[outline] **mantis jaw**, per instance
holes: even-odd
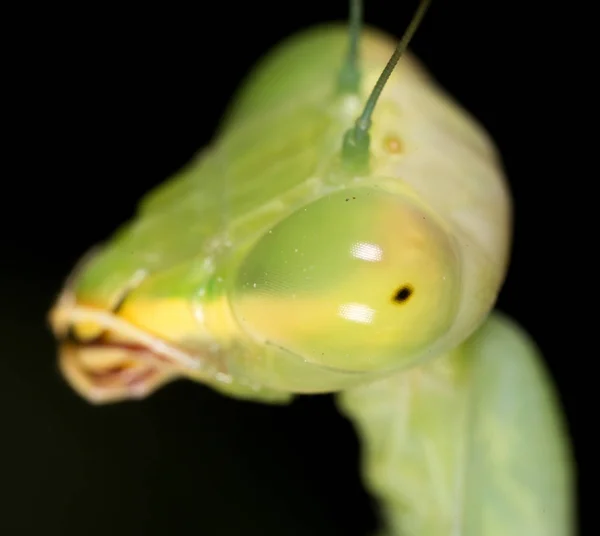
[[[60,370],[69,383],[79,394],[92,403],[98,404],[115,402],[120,400],[144,398],[168,382],[183,376],[208,377],[214,376],[214,370],[201,359],[142,330],[111,312],[78,304],[70,290],[66,289],[50,312],[49,321],[55,336],[60,340],[59,359]]]
[[[156,364],[159,356],[144,348],[134,349],[130,347],[99,344],[95,345],[83,345],[64,343],[60,349],[59,365],[62,373],[74,390],[90,402],[97,404],[115,402],[120,400],[145,398],[160,387],[175,378],[176,374]],[[108,367],[107,362],[118,361]]]

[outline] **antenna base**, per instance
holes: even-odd
[[[355,125],[344,134],[342,148],[342,159],[346,167],[350,168],[354,171],[364,171],[368,169],[370,153],[370,137],[368,131],[362,129]]]

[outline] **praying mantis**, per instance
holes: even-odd
[[[296,395],[335,392],[341,412],[354,423],[362,445],[362,473],[366,487],[380,501],[383,534],[394,536],[568,536],[573,534],[572,473],[568,442],[552,386],[535,345],[515,322],[492,310],[507,269],[511,236],[511,202],[498,153],[482,127],[445,93],[406,48],[429,3],[424,0],[399,44],[380,32],[361,28],[362,3],[351,0],[350,25],[313,29],[283,43],[256,68],[228,111],[213,142],[177,174],[141,201],[136,218],[82,260],[72,273],[50,314],[50,324],[60,342],[59,365],[66,379],[86,400],[98,404],[145,397],[176,378],[191,378],[233,398],[285,405]]]

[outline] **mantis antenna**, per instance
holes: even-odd
[[[421,0],[417,9],[408,27],[387,64],[381,74],[368,98],[362,113],[353,127],[346,132],[343,139],[342,156],[344,164],[355,169],[365,169],[368,165],[370,140],[369,131],[371,124],[371,117],[380,95],[386,83],[421,22],[431,0]],[[360,20],[362,13],[361,0],[351,0],[350,19],[350,46],[347,60],[340,77],[340,87],[350,77],[352,72],[355,77],[358,86],[357,46],[360,29]]]
[[[358,60],[358,46],[362,22],[362,0],[350,0],[349,29],[349,45],[346,60],[340,72],[338,83],[338,88],[341,93],[357,94],[359,89],[360,76],[360,72]]]

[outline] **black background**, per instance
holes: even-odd
[[[2,350],[0,361],[0,450],[2,507],[0,533],[8,535],[239,535],[363,535],[375,525],[374,511],[359,482],[357,467],[358,446],[350,425],[337,414],[329,396],[298,399],[291,407],[277,408],[228,400],[199,385],[183,382],[168,386],[147,400],[96,408],[77,398],[56,372],[54,342],[46,325],[45,314],[67,273],[81,254],[132,215],[138,197],[179,168],[200,147],[207,143],[229,98],[253,63],[282,37],[316,23],[345,18],[346,2],[306,0],[272,7],[263,2],[174,4],[146,6],[96,4],[80,8],[37,10],[13,47],[16,52],[35,39],[35,56],[24,67],[31,82],[23,85],[29,114],[12,138],[25,140],[27,149],[4,187],[4,227],[0,273]],[[571,433],[578,438],[576,368],[563,350],[570,335],[565,331],[564,294],[570,260],[563,237],[566,220],[574,213],[553,181],[563,173],[566,147],[561,129],[569,110],[560,104],[560,83],[570,52],[560,49],[547,53],[558,21],[519,1],[435,1],[412,46],[439,81],[485,125],[501,149],[514,197],[516,216],[512,265],[497,306],[518,320],[532,335],[543,351],[564,405]],[[399,36],[410,18],[414,2],[366,1],[366,21]]]

